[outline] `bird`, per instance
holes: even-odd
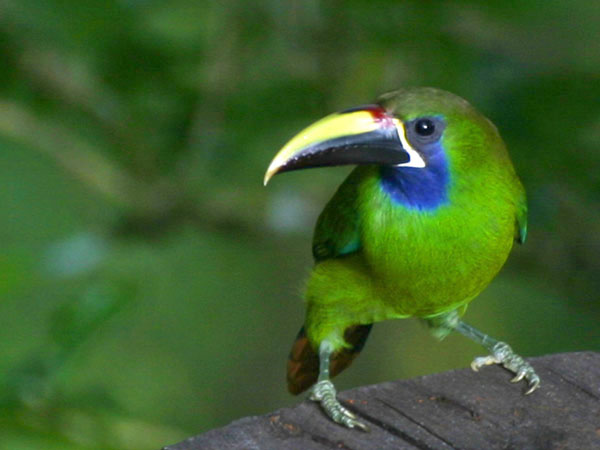
[[[462,319],[469,303],[492,281],[506,261],[515,241],[523,244],[527,234],[527,203],[525,190],[516,173],[505,145],[495,125],[463,98],[441,89],[430,87],[411,87],[383,94],[373,103],[347,109],[327,116],[304,129],[283,146],[268,166],[264,179],[265,186],[274,175],[290,171],[329,166],[356,165],[317,218],[312,245],[314,265],[306,282],[304,294],[307,315],[291,349],[287,365],[288,390],[295,395],[312,387],[310,396],[333,421],[347,427],[368,431],[368,426],[339,402],[332,378],[351,364],[362,349],[374,322],[412,317],[424,321],[439,340],[455,331],[482,345],[490,354],[474,359],[471,366],[475,371],[486,365],[499,364],[515,374],[512,382],[527,381],[529,394],[539,387],[540,379],[531,365],[508,345],[480,331]]]

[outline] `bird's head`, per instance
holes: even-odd
[[[441,143],[464,142],[471,143],[470,147],[481,147],[485,140],[499,138],[494,126],[465,100],[449,92],[432,88],[411,88],[383,94],[376,103],[352,108],[327,116],[306,128],[290,140],[276,155],[268,167],[264,180],[265,185],[276,174],[288,171],[327,166],[372,164],[400,168],[425,169],[436,154],[449,146]]]

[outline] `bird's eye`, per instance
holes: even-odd
[[[419,135],[424,137],[431,136],[435,131],[435,125],[433,121],[425,118],[426,119],[420,119],[416,121],[414,126],[415,128],[415,132]]]
[[[439,141],[443,133],[446,126],[445,120],[441,117],[435,116],[425,116],[416,118],[406,124],[406,134],[409,141],[416,148],[420,148],[431,145]]]

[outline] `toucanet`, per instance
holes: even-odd
[[[357,165],[326,206],[317,221],[312,247],[315,263],[305,288],[306,317],[291,350],[287,372],[289,390],[296,395],[312,386],[311,396],[334,421],[351,428],[368,429],[361,421],[338,401],[331,378],[348,366],[363,347],[373,323],[389,319],[415,317],[425,321],[440,339],[454,330],[481,344],[490,352],[489,356],[475,358],[472,364],[474,371],[487,364],[500,364],[516,374],[512,381],[526,380],[529,394],[539,386],[540,380],[531,365],[509,347],[472,327],[461,319],[468,305],[493,279],[504,264],[515,241],[523,244],[527,230],[526,195],[496,127],[464,99],[443,90],[425,87],[404,89],[384,94],[376,102],[329,115],[300,132],[279,151],[269,166],[264,179],[265,185],[276,173],[323,166]]]

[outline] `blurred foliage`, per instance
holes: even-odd
[[[349,169],[318,170],[287,175],[264,189],[261,182],[264,169],[278,148],[299,128],[332,111],[371,101],[377,94],[405,85],[433,85],[453,91],[472,101],[499,126],[530,197],[530,241],[516,251],[500,277],[471,305],[468,320],[528,355],[600,348],[600,156],[600,3],[581,0],[465,1],[303,1],[5,0],[0,2],[0,175],[5,189],[0,190],[2,251],[0,255],[0,449],[153,449],[249,414],[259,414],[299,401],[285,392],[284,367],[289,347],[302,321],[301,285],[310,265],[310,233],[317,214]],[[482,349],[456,336],[436,344],[414,320],[378,324],[364,354],[339,381],[341,388],[466,366]]]

